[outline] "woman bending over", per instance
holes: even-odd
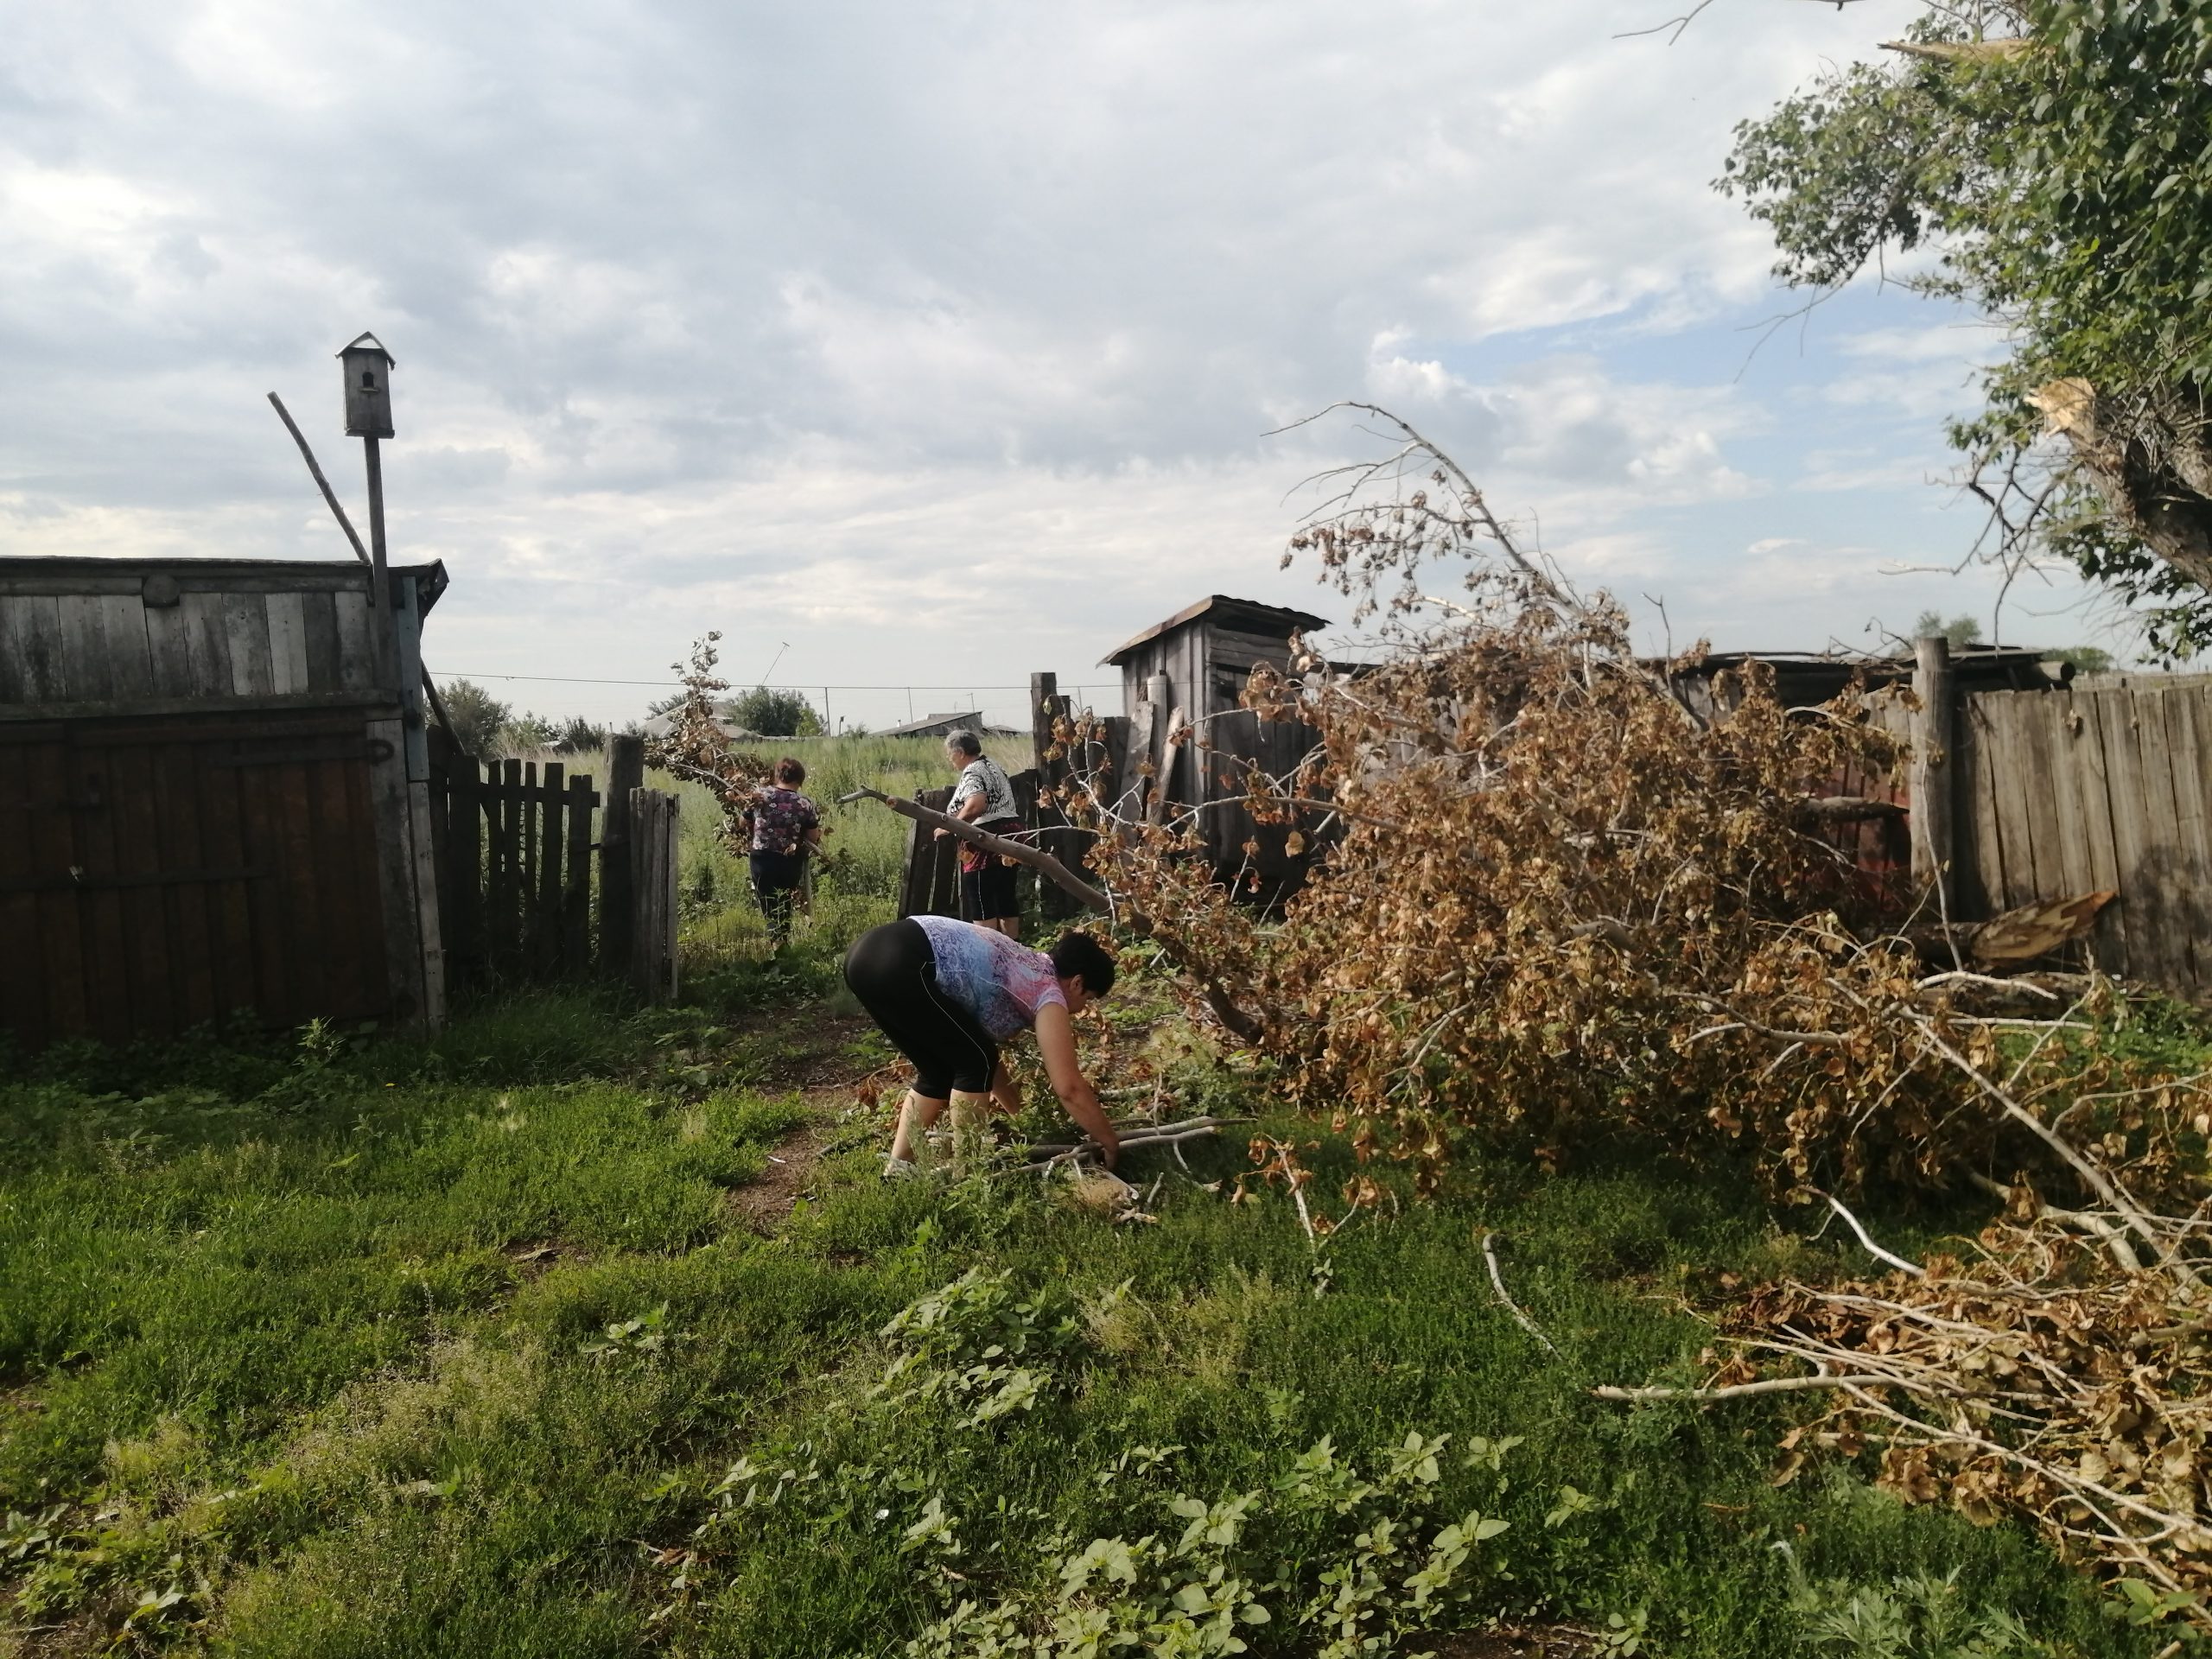
[[[1070,1116],[1101,1146],[1109,1167],[1118,1155],[1118,1141],[1095,1091],[1078,1068],[1071,1018],[1110,990],[1116,975],[1113,959],[1094,938],[1079,931],[1065,934],[1048,953],[1029,949],[999,931],[938,916],[916,916],[874,928],[855,941],[845,963],[846,982],[887,1038],[915,1067],[916,1078],[905,1101],[885,1175],[912,1174],[915,1141],[951,1103],[956,1125],[981,1116],[993,1098],[1008,1113],[1019,1110],[1021,1099],[999,1054],[999,1044],[1025,1029],[1033,1029],[1054,1093]]]

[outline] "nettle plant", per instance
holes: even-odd
[[[1490,1544],[1509,1529],[1506,1521],[1473,1510],[1452,1519],[1439,1514],[1438,1496],[1451,1436],[1426,1437],[1415,1431],[1362,1466],[1325,1438],[1292,1459],[1268,1485],[1212,1500],[1177,1491],[1159,1501],[1161,1531],[1094,1539],[1079,1549],[1049,1548],[1049,1575],[1025,1592],[988,1601],[964,1598],[906,1649],[910,1659],[967,1659],[1016,1653],[1046,1659],[1084,1659],[1127,1650],[1160,1656],[1216,1656],[1291,1644],[1326,1659],[1395,1653],[1408,1633],[1457,1627],[1469,1598],[1501,1572]],[[1477,1441],[1464,1461],[1497,1471],[1512,1442]]]

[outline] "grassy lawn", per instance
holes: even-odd
[[[1674,1655],[2152,1653],[2163,1637],[2119,1624],[2024,1531],[1901,1506],[1840,1462],[1771,1484],[1787,1401],[1717,1412],[1603,1405],[1592,1383],[1694,1377],[1723,1274],[1829,1271],[1843,1256],[1789,1237],[1727,1172],[1592,1166],[1551,1178],[1511,1165],[1464,1167],[1439,1201],[1383,1211],[1316,1246],[1279,1190],[1230,1202],[1242,1146],[1132,1160],[1152,1219],[1123,1223],[1025,1177],[885,1185],[874,1178],[881,1117],[851,1101],[885,1051],[830,1001],[830,930],[772,972],[734,952],[696,980],[702,1006],[639,1015],[580,996],[540,996],[475,1013],[429,1045],[203,1040],[159,1052],[60,1051],[0,1088],[0,1652],[200,1651],[262,1656],[901,1655],[1052,1651],[1351,1653],[1385,1628],[1574,1625],[1591,1651]],[[1117,1078],[1142,1065],[1192,1109],[1268,1113],[1264,1081],[1218,1065],[1170,1026],[1146,1033],[1141,986],[1114,1042]],[[1477,1240],[1491,1229],[1514,1295],[1557,1352],[1522,1329],[1492,1294]],[[1090,1620],[1092,1646],[1012,1647],[1057,1618]],[[1323,1192],[1352,1168],[1344,1148],[1319,1147]]]

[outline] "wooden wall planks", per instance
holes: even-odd
[[[2118,893],[2088,938],[2089,950],[2101,968],[2192,999],[2212,994],[2212,782],[2205,766],[2212,735],[2212,686],[2138,681],[2089,691],[1991,692],[1966,699],[1974,760],[1967,780],[1967,875],[1994,909],[2107,890]]]

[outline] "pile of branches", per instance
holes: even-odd
[[[1699,1397],[1821,1390],[1835,1408],[1792,1437],[1789,1451],[1880,1449],[1883,1479],[1911,1499],[2024,1513],[2169,1611],[2211,1627],[2199,1599],[2212,1574],[2204,1457],[2212,1206],[2204,1177],[2212,1100],[2204,1081],[2120,1063],[2105,1043],[2117,992],[2094,975],[1999,977],[1963,955],[1946,918],[1888,914],[1832,829],[1870,804],[1826,798],[1834,779],[1904,762],[1855,685],[1821,708],[1785,709],[1756,666],[1698,699],[1685,693],[1701,647],[1656,662],[1638,657],[1619,607],[1580,595],[1492,513],[1472,481],[1413,428],[1368,408],[1394,443],[1389,456],[1338,474],[1331,498],[1294,540],[1383,631],[1382,664],[1350,677],[1302,648],[1285,677],[1256,676],[1247,704],[1313,727],[1319,744],[1287,776],[1245,772],[1245,807],[1316,850],[1307,885],[1278,910],[1239,902],[1204,855],[1198,815],[1144,806],[1147,780],[1079,780],[1069,804],[1099,835],[1089,861],[1114,899],[1199,962],[1295,1097],[1350,1135],[1361,1160],[1400,1159],[1430,1188],[1467,1141],[1518,1145],[1551,1163],[1594,1143],[1739,1153],[1778,1202],[1823,1204],[1897,1272],[1881,1282],[1767,1287],[1732,1316],[1740,1353]],[[1877,1244],[1844,1203],[1862,1189],[1953,1189],[1984,1186],[2005,1212],[1969,1252],[1922,1267]],[[1438,557],[1456,562],[1457,583],[1437,593]],[[1374,1184],[1363,1173],[1344,1193],[1356,1208]],[[1077,755],[1090,735],[1077,721],[1063,736]]]
[[[1895,810],[1887,802],[1833,799],[1832,780],[1896,767],[1903,758],[1855,685],[1821,709],[1785,709],[1762,664],[1713,677],[1711,697],[1689,693],[1701,645],[1658,662],[1638,656],[1624,610],[1603,594],[1585,600],[1492,513],[1471,480],[1410,427],[1373,410],[1398,441],[1388,458],[1352,469],[1294,541],[1379,625],[1382,663],[1349,676],[1301,647],[1287,675],[1255,674],[1244,700],[1268,717],[1304,721],[1319,741],[1292,772],[1276,777],[1209,750],[1204,723],[1183,730],[1206,766],[1242,766],[1247,809],[1317,855],[1305,889],[1277,911],[1243,903],[1204,855],[1198,813],[1131,810],[1141,791],[1079,777],[1070,807],[1099,834],[1090,861],[1113,896],[1229,994],[1249,1044],[1276,1060],[1300,1101],[1332,1116],[1365,1154],[1404,1157],[1429,1185],[1469,1135],[1522,1145],[1548,1161],[1629,1131],[1681,1149],[1714,1142],[1744,1150],[1777,1192],[1812,1184],[1848,1193],[1876,1173],[1939,1183],[1962,1160],[1987,1161],[2007,1126],[1952,1057],[1985,1052],[2006,1023],[2034,1017],[1961,961],[1929,960],[1834,833],[1840,821]],[[1071,755],[1092,749],[1078,721],[1065,736]],[[1457,580],[1437,594],[1440,556]]]

